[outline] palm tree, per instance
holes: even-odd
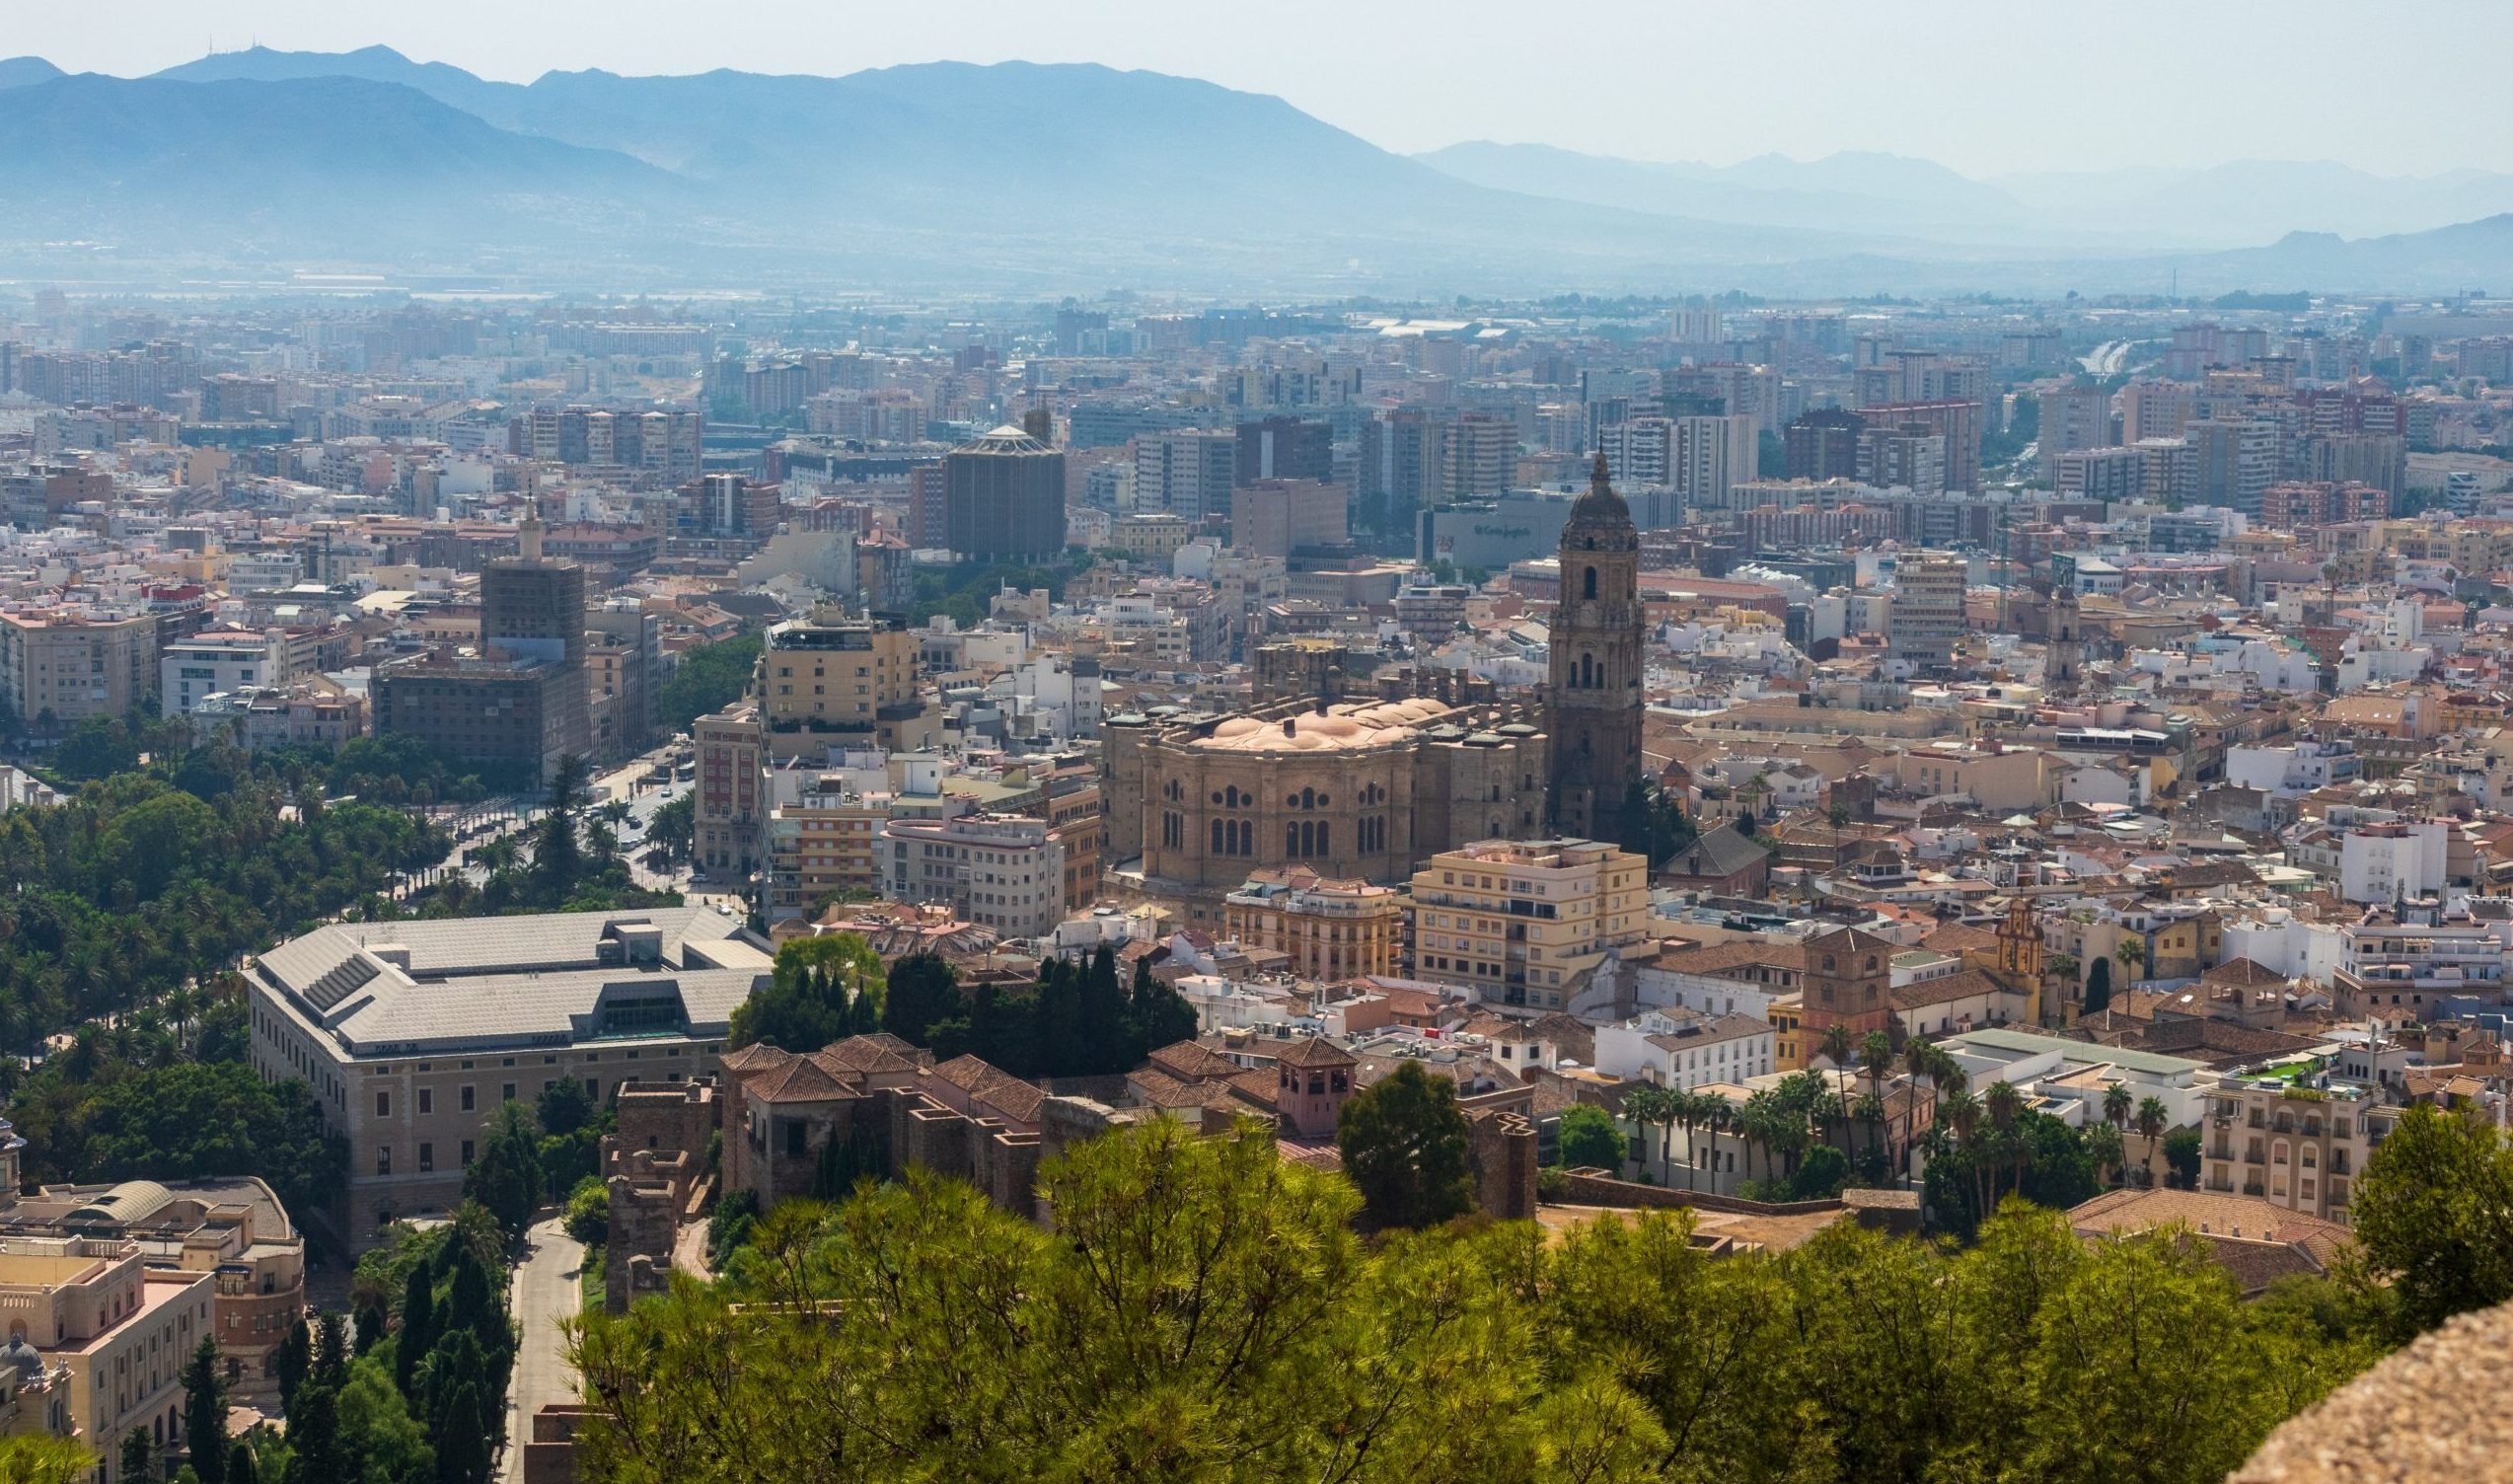
[[[2023,1108],[2022,1095],[2012,1083],[2002,1079],[1992,1083],[1983,1097],[1984,1110],[2003,1150],[2009,1145]],[[2005,1150],[2016,1162],[2015,1189],[2020,1195],[2023,1166],[2021,1156],[2011,1150]]]
[[[1846,1023],[1836,1023],[1826,1029],[1819,1044],[1819,1053],[1836,1073],[1851,1070],[1857,1047],[1856,1039]],[[1847,1093],[1836,1076],[1831,1079],[1835,1088],[1841,1123],[1847,1125],[1849,1108]]]
[[[1653,1124],[1663,1124],[1665,1120],[1664,1104],[1674,1095],[1665,1089],[1653,1086],[1642,1086],[1624,1095],[1622,1106],[1622,1114],[1636,1126],[1645,1153],[1640,1165],[1645,1172],[1648,1166],[1646,1155],[1649,1144],[1648,1131]]]
[[[1709,1150],[1714,1193],[1718,1190],[1720,1169],[1719,1158],[1719,1135],[1736,1126],[1738,1112],[1726,1098],[1717,1094],[1705,1093],[1700,1095],[1703,1101],[1702,1121],[1709,1136]]]
[[[1903,1069],[1911,1084],[1906,1106],[1903,1175],[1908,1174],[1908,1152],[1917,1136],[1916,1120],[1919,1082],[1923,1076],[1933,1077],[1944,1055],[1924,1037],[1915,1035],[1904,1046],[1902,1056]]]
[[[2152,1165],[2157,1144],[2170,1125],[2170,1112],[2160,1097],[2150,1095],[2139,1102],[2135,1123],[2136,1131],[2147,1140],[2148,1157],[2144,1178],[2151,1183],[2153,1175]]]
[[[1701,1160],[1694,1140],[1695,1127],[1709,1117],[1711,1100],[1704,1095],[1687,1090],[1679,1090],[1670,1094],[1666,1110],[1670,1123],[1680,1123],[1685,1132],[1687,1147],[1685,1164],[1688,1191],[1695,1189],[1696,1172]]]
[[[2145,961],[2146,952],[2143,940],[2136,937],[2123,937],[2114,948],[2114,956],[2121,965],[2124,991],[2136,976],[2135,970]]]
[[[2117,1128],[2126,1130],[2135,1107],[2135,1097],[2122,1082],[2114,1081],[2107,1088],[2102,1101],[2106,1120]]]
[[[1859,1060],[1870,1080],[1871,1094],[1877,1105],[1877,1121],[1871,1124],[1871,1148],[1875,1148],[1883,1116],[1883,1083],[1885,1076],[1893,1068],[1894,1056],[1889,1036],[1882,1030],[1868,1032],[1860,1043]]]

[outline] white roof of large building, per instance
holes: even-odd
[[[431,1052],[561,1045],[661,1035],[722,1035],[732,1011],[773,969],[773,957],[737,922],[705,908],[682,908],[330,926],[272,948],[259,963],[259,978],[354,1056],[393,1056]]]

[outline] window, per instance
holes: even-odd
[[[380,1090],[375,1093],[375,1111],[377,1118],[390,1117],[390,1092]]]
[[[517,1094],[517,1084],[513,1082],[502,1083],[502,1100],[508,1102],[516,1100]]]
[[[806,1157],[807,1148],[806,1144],[807,1130],[803,1123],[797,1120],[785,1123],[786,1144],[785,1156],[792,1158]]]
[[[391,1164],[391,1146],[377,1146],[376,1154],[376,1173],[380,1176],[388,1176],[392,1173]]]
[[[417,1167],[420,1172],[432,1172],[434,1165],[432,1144],[423,1142],[417,1146]]]
[[[471,1165],[475,1157],[475,1145],[473,1141],[467,1140],[461,1142],[460,1150],[460,1157],[465,1166]]]
[[[475,1088],[471,1085],[464,1085],[459,1088],[459,1110],[466,1113],[476,1111]]]
[[[417,1112],[422,1115],[432,1114],[432,1089],[421,1088],[417,1093]]]

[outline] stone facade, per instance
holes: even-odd
[[[1110,860],[1140,857],[1146,891],[1182,905],[1190,922],[1221,920],[1221,898],[1259,870],[1303,866],[1325,875],[1390,884],[1404,880],[1419,857],[1474,840],[1531,835],[1543,821],[1548,740],[1524,709],[1507,705],[1466,705],[1418,697],[1397,701],[1282,703],[1231,715],[1175,712],[1116,715],[1104,725],[1103,762]]]

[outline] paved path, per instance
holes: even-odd
[[[584,1257],[584,1246],[565,1235],[555,1215],[535,1224],[528,1231],[526,1253],[515,1274],[509,1299],[521,1337],[506,1418],[507,1447],[500,1475],[505,1484],[518,1484],[522,1476],[523,1443],[529,1438],[531,1417],[547,1402],[570,1403],[579,1399],[578,1382],[563,1354],[558,1321],[580,1311],[579,1270]]]
[[[704,1219],[683,1224],[676,1233],[672,1255],[672,1264],[675,1269],[702,1281],[713,1278],[707,1262],[708,1224]]]

